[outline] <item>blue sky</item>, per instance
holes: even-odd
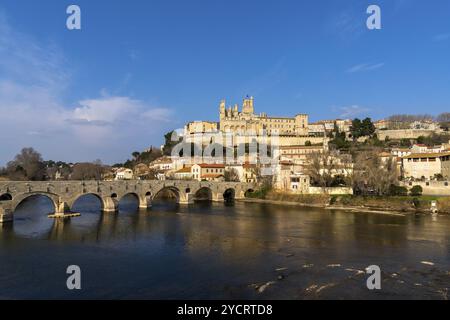
[[[436,114],[450,110],[450,2],[446,0],[337,1],[333,0],[306,1],[206,0],[191,1],[97,0],[43,0],[39,1],[3,0],[0,5],[0,133],[3,137],[0,152],[0,165],[11,159],[22,147],[31,146],[40,151],[46,159],[59,159],[69,161],[90,161],[99,158],[108,163],[126,160],[131,152],[162,143],[162,134],[191,120],[218,120],[218,103],[223,98],[230,104],[240,103],[245,94],[254,95],[256,112],[264,111],[271,115],[293,115],[307,112],[312,120],[342,117],[371,117],[378,119],[393,113],[427,113]],[[82,31],[66,30],[66,7],[71,4],[80,5],[82,12]],[[382,12],[382,30],[369,31],[366,27],[366,8],[371,4],[380,5]]]

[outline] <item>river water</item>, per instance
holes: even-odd
[[[77,202],[75,209],[83,215],[64,222],[47,218],[46,214],[53,209],[47,198],[38,198],[22,203],[16,212],[14,223],[0,226],[0,298],[123,299],[398,299],[447,299],[450,294],[450,216],[402,216],[346,212],[263,204],[237,202],[233,204],[199,203],[188,206],[179,206],[173,203],[158,203],[148,210],[139,210],[133,198],[123,200],[118,214],[102,213],[96,199],[88,196]],[[381,269],[381,290],[367,290],[365,267],[377,264]],[[66,286],[66,268],[70,265],[80,265],[82,289],[70,291]]]

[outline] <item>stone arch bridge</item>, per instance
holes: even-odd
[[[163,190],[170,191],[180,204],[189,204],[194,202],[200,193],[209,200],[216,201],[224,201],[228,199],[239,199],[244,198],[247,191],[254,190],[255,185],[250,183],[230,182],[206,182],[175,180],[171,181],[145,180],[129,180],[125,181],[56,181],[36,182],[26,181],[22,182],[8,181],[0,182],[0,222],[12,221],[15,209],[20,203],[31,196],[42,195],[48,197],[53,203],[55,210],[55,216],[63,217],[70,213],[72,207],[76,200],[82,196],[90,194],[100,199],[103,212],[114,212],[118,210],[118,204],[121,198],[129,194],[133,195],[138,199],[140,208],[149,208],[152,202]]]

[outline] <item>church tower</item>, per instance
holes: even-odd
[[[249,97],[247,96],[243,101],[243,105],[242,112],[247,115],[251,115],[254,114],[254,99],[253,97]]]
[[[220,111],[220,120],[225,119],[226,115],[226,109],[225,102],[226,104],[225,100],[221,100],[219,109]]]

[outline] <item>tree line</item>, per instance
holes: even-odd
[[[99,159],[92,162],[75,163],[68,163],[61,161],[54,161],[52,160],[44,161],[40,153],[32,148],[23,148],[13,159],[7,163],[5,167],[0,168],[0,176],[4,179],[16,181],[32,181],[59,180],[95,180],[102,179],[103,175],[110,171],[111,167],[103,164]]]

